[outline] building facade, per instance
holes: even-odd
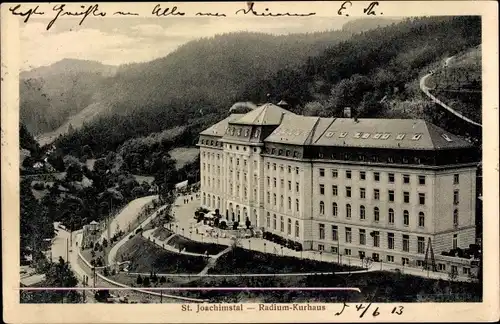
[[[252,226],[302,244],[303,248],[330,252],[339,255],[371,257],[375,260],[405,265],[422,265],[431,247],[435,255],[456,248],[466,248],[475,243],[476,170],[479,157],[476,149],[466,141],[423,120],[387,119],[327,118],[300,116],[272,104],[265,104],[245,114],[233,114],[199,134],[202,206],[213,210],[217,209],[228,221],[251,222]]]

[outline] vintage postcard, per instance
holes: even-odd
[[[207,323],[495,321],[499,319],[498,42],[498,3],[491,1],[345,1],[241,2],[97,3],[3,3],[1,7],[2,261],[4,322],[13,323]]]

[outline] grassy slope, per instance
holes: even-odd
[[[161,248],[150,242],[141,236],[137,235],[130,239],[117,251],[117,260],[127,260],[131,261],[129,272],[143,272],[148,273],[153,269],[158,273],[198,273],[205,267],[206,263],[202,257],[195,257],[182,255],[169,252]]]

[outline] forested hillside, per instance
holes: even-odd
[[[226,115],[228,109],[235,101],[248,100],[258,103],[270,100],[276,102],[282,98],[290,103],[294,111],[310,115],[338,116],[343,107],[351,106],[357,116],[366,117],[395,116],[383,102],[387,99],[403,101],[416,95],[411,86],[425,67],[433,62],[480,44],[480,17],[433,17],[407,20],[397,24],[363,32],[331,46],[319,55],[313,55],[313,48],[299,42],[307,55],[302,64],[298,64],[300,54],[290,58],[292,50],[267,51],[260,47],[254,46],[261,34],[249,34],[242,38],[239,33],[214,38],[210,41],[200,41],[187,44],[168,58],[157,60],[145,65],[136,64],[120,69],[113,79],[116,109],[121,114],[102,118],[96,122],[57,141],[66,153],[79,154],[80,146],[87,144],[96,152],[115,149],[126,140],[154,132],[159,132],[177,125],[185,125],[192,133]],[[192,47],[211,53],[219,53],[217,59],[193,54]],[[236,57],[224,56],[224,49],[233,48],[232,54],[239,53]],[[268,36],[268,44],[273,44],[274,36]],[[278,61],[275,65],[276,72],[269,66]],[[402,112],[397,112],[396,116],[401,117]]]
[[[69,117],[77,113],[89,105],[100,100],[99,92],[103,85],[105,79],[114,74],[116,68],[96,62],[66,59],[49,66],[20,73],[20,118],[30,132],[36,135],[40,133],[51,131],[63,124]]]

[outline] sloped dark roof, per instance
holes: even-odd
[[[290,114],[295,115],[295,114],[287,110],[270,103],[267,103],[247,113],[239,119],[231,122],[232,123],[246,125],[279,125],[282,119],[285,114]]]
[[[225,134],[229,122],[236,120],[245,115],[243,114],[231,114],[230,116],[219,122],[206,129],[199,134],[201,135],[205,135],[221,137]]]

